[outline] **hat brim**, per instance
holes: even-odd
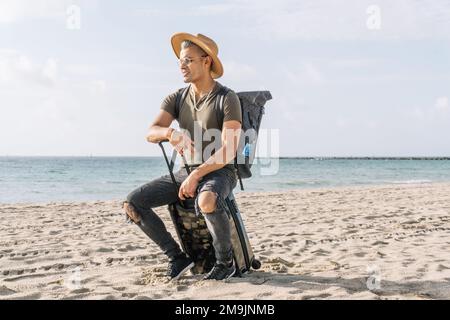
[[[181,43],[186,40],[188,40],[194,43],[204,50],[208,55],[212,58],[213,62],[211,70],[211,75],[213,79],[217,79],[223,75],[223,66],[219,58],[201,41],[195,36],[191,34],[187,33],[177,33],[172,36],[171,41],[172,47],[177,58],[181,57],[180,56],[181,48]]]

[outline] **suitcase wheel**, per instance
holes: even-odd
[[[253,269],[258,270],[261,266],[261,262],[259,260],[255,259],[253,259],[251,265]]]

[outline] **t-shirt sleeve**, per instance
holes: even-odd
[[[164,110],[171,114],[174,118],[176,118],[175,109],[176,98],[177,92],[173,92],[175,93],[170,94],[165,98],[161,104],[161,105],[160,109]]]
[[[242,124],[242,115],[240,101],[237,95],[234,91],[230,91],[226,96],[224,100],[224,106],[223,104],[224,112],[224,122],[234,120],[238,121]]]

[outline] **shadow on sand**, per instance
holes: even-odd
[[[389,296],[402,296],[406,298],[427,299],[450,299],[450,279],[447,278],[442,281],[420,281],[402,282],[390,281],[381,279],[378,283],[367,277],[354,278],[328,277],[282,273],[274,273],[262,271],[254,271],[242,278],[233,278],[232,283],[249,282],[254,285],[270,284],[275,287],[287,287],[298,290],[297,294],[311,290],[325,290],[332,287],[339,287],[347,291],[350,295],[361,292],[370,292],[377,295],[381,298],[384,297],[389,298]],[[326,298],[331,295],[325,293],[321,295],[314,296],[314,298]],[[369,287],[374,289],[369,291]]]

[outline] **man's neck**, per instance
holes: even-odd
[[[193,89],[196,96],[197,97],[199,98],[207,94],[211,91],[212,91],[216,83],[212,78],[208,78],[193,82],[191,84]]]

